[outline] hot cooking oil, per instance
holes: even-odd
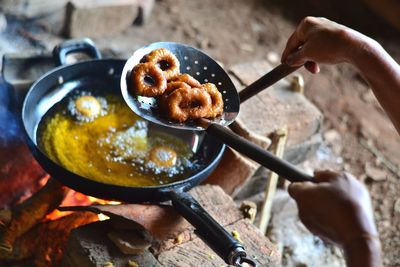
[[[67,97],[49,110],[39,124],[38,133],[38,145],[51,159],[68,170],[81,176],[101,182],[117,185],[130,186],[154,186],[169,183],[189,177],[200,165],[192,159],[192,153],[189,145],[177,137],[158,131],[153,131],[149,129],[147,121],[143,120],[133,113],[120,97],[110,95],[102,96],[91,95],[90,92],[79,92]],[[95,102],[95,106],[89,105]]]

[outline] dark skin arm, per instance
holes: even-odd
[[[299,210],[299,217],[309,230],[323,239],[333,242],[342,247],[345,253],[346,260],[348,267],[371,267],[382,266],[380,244],[373,218],[369,194],[366,188],[350,174],[342,174],[326,171],[315,173],[316,183],[293,183],[289,188],[290,195],[296,200]],[[319,64],[336,64],[345,62],[354,65],[369,84],[374,93],[400,134],[400,67],[377,42],[362,34],[344,26],[323,18],[306,17],[299,25],[288,41],[282,56],[282,61],[292,66],[299,66],[304,65],[311,73],[319,73]]]
[[[299,25],[296,30],[289,39],[286,47],[282,55],[282,61],[292,66],[300,66],[304,64],[307,69],[313,73],[319,73],[319,64],[334,64],[346,62],[354,65],[369,84],[381,105],[386,112],[399,133],[400,133],[400,67],[392,57],[383,49],[381,45],[374,40],[356,31],[344,26],[323,18],[307,17]]]

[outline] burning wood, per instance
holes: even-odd
[[[28,232],[16,240],[13,245],[13,250],[9,252],[4,250],[0,251],[0,258],[4,261],[20,261],[29,259],[33,259],[34,266],[38,267],[59,266],[64,249],[66,246],[67,240],[71,231],[75,228],[98,220],[97,215],[89,212],[83,213],[75,213],[64,217],[55,221],[49,221],[41,223],[33,228]]]
[[[13,251],[13,245],[15,240],[41,221],[47,214],[59,206],[63,200],[67,191],[69,190],[57,181],[53,179],[49,179],[46,185],[30,198],[19,204],[11,210],[11,219],[9,222],[3,221],[3,228],[0,232],[0,255],[7,255]]]
[[[4,145],[1,145],[2,140],[0,139],[0,193],[0,208],[3,208],[12,206],[19,202],[25,196],[37,191],[43,185],[40,185],[39,180],[46,175],[42,168],[39,165],[33,158],[27,146],[22,142],[13,140]],[[19,155],[17,156],[9,156],[11,155]],[[7,123],[2,120],[2,123]],[[2,118],[0,113],[0,118]]]

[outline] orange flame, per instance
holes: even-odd
[[[115,201],[106,200],[97,198],[80,193],[73,190],[70,190],[67,194],[62,203],[61,202],[61,206],[86,206],[94,204],[109,205],[116,205],[121,204],[121,202]],[[73,212],[65,211],[60,211],[56,209],[47,215],[46,218],[48,220],[56,220],[64,216],[71,214]],[[106,215],[100,214],[99,215],[99,220],[104,220],[108,218]]]

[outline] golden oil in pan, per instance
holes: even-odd
[[[168,134],[149,130],[148,123],[133,113],[120,97],[110,95],[104,96],[93,96],[87,92],[80,92],[68,97],[49,110],[40,123],[38,130],[38,145],[51,159],[70,171],[84,177],[109,184],[128,186],[151,186],[169,183],[189,177],[200,166],[192,158],[191,147],[178,138]],[[96,106],[91,106],[90,101],[94,102]]]

